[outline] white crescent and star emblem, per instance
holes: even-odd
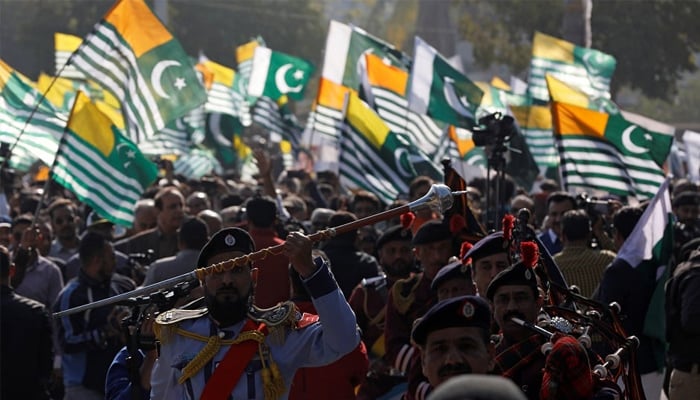
[[[635,125],[631,125],[622,132],[621,139],[622,143],[625,148],[632,153],[636,154],[640,154],[645,152],[648,150],[645,148],[637,145],[632,142],[631,137],[631,133],[637,128]],[[644,139],[650,140],[651,138],[647,133]]]
[[[303,89],[303,85],[299,84],[295,86],[289,86],[289,85],[286,79],[286,75],[289,70],[293,68],[292,63],[284,65],[277,70],[275,74],[275,83],[280,92],[285,93],[299,93]],[[298,69],[291,75],[298,81],[302,79],[304,72]]]
[[[162,75],[167,68],[173,66],[181,66],[180,62],[173,60],[164,60],[159,62],[155,65],[153,69],[150,77],[151,85],[153,89],[159,96],[163,98],[168,99],[169,97],[168,93],[164,90],[162,86],[161,79]],[[173,84],[177,90],[181,90],[186,87],[186,83],[183,77],[178,77]]]
[[[119,154],[123,154],[128,160],[123,164],[124,169],[128,169],[133,159],[134,159],[136,154],[133,148],[126,143],[121,143],[116,146],[116,148],[119,153]],[[127,149],[125,153],[122,153],[122,150],[125,146]]]
[[[470,105],[466,96],[459,97],[454,87],[454,79],[446,76],[444,78],[443,94],[447,102],[452,109],[460,115],[469,118],[474,118],[473,112],[470,109]]]

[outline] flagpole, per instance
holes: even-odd
[[[76,105],[82,94],[86,96],[81,90],[79,90],[73,103],[69,116],[58,144],[57,151],[53,161],[49,169],[46,182],[44,184],[43,191],[34,213],[31,227],[36,225],[41,208],[47,196],[52,178],[52,173],[56,164],[63,145],[65,142],[67,135],[69,123],[75,109]]]
[[[10,148],[9,153],[11,155],[21,138],[36,112],[42,103],[46,98],[46,96],[53,86],[64,70],[71,62],[74,56],[83,46],[84,40],[75,51],[71,55],[57,72],[57,73],[53,78],[45,91],[41,93],[41,97],[30,113],[23,127],[17,136],[17,137]],[[4,159],[0,165],[0,171],[5,169],[10,157]],[[37,213],[35,213],[34,222],[36,222],[36,217]],[[90,34],[95,32],[94,27]],[[65,136],[65,129],[64,134],[61,139]],[[44,197],[42,194],[42,201]],[[2,179],[0,175],[0,180]],[[39,205],[41,205],[40,201]]]

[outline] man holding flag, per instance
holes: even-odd
[[[622,324],[628,335],[635,335],[640,339],[640,345],[637,351],[637,367],[642,379],[645,394],[648,399],[656,399],[660,397],[663,378],[665,331],[663,302],[664,286],[668,272],[666,266],[671,254],[673,239],[673,220],[667,178],[642,213],[642,208],[630,206],[624,207],[613,216],[613,224],[615,231],[614,239],[616,246],[620,245],[616,259],[607,267],[595,298],[603,304],[618,303],[624,316]]]

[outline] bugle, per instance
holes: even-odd
[[[243,265],[262,260],[269,255],[281,254],[284,249],[284,243],[274,246],[258,250],[249,254],[215,264],[205,268],[199,268],[191,272],[184,274],[128,292],[97,301],[54,313],[53,318],[59,318],[91,309],[109,305],[152,293],[162,289],[170,288],[182,282],[193,280],[203,281],[206,276],[213,273],[229,270],[239,265]],[[452,192],[448,186],[441,184],[434,184],[424,196],[408,204],[373,215],[339,226],[325,229],[308,236],[311,241],[315,242],[333,237],[369,225],[395,217],[408,212],[413,212],[430,207],[442,213],[452,207],[454,195],[462,195],[465,192]]]

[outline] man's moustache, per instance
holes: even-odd
[[[445,365],[438,370],[438,376],[443,377],[464,374],[468,374],[472,372],[471,366],[467,363],[460,363],[458,364],[449,364]]]

